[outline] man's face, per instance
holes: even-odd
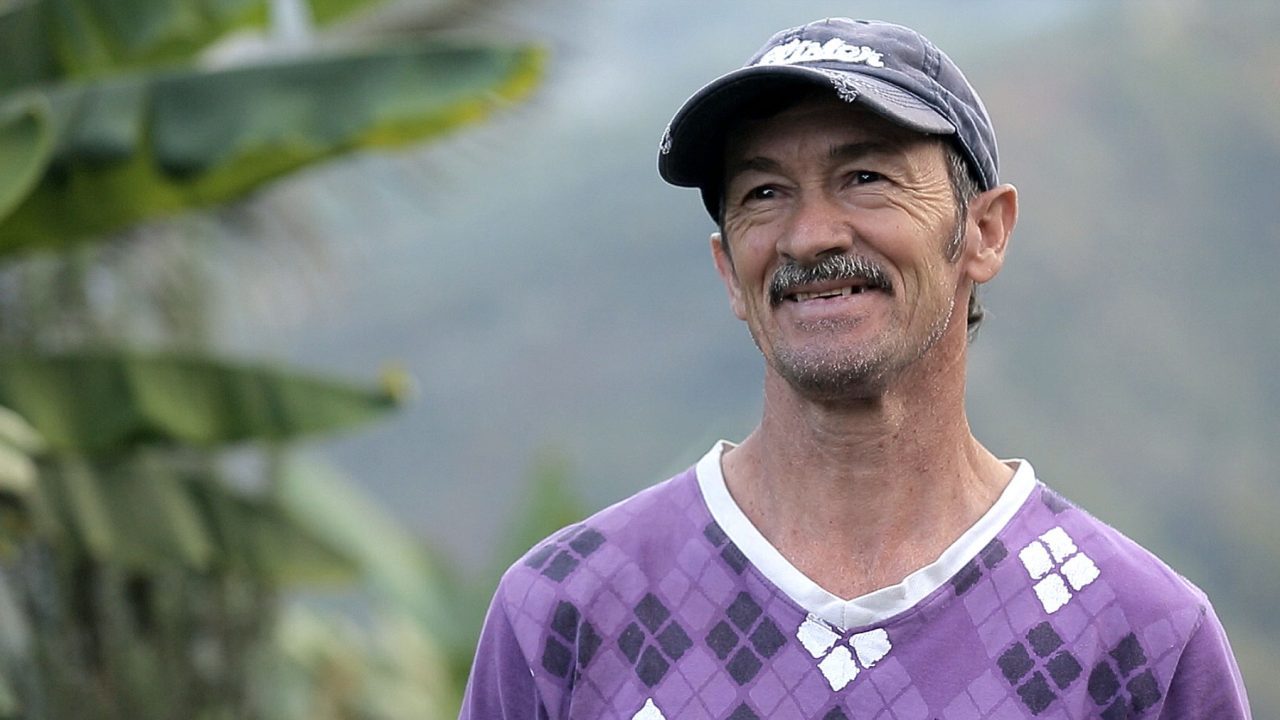
[[[728,253],[713,238],[717,267],[728,288],[735,314],[745,321],[772,370],[806,395],[834,399],[877,394],[902,370],[926,355],[948,329],[956,303],[968,292],[951,250],[964,226],[959,223],[942,142],[903,130],[860,108],[834,99],[808,100],[768,119],[743,123],[728,138],[725,157],[724,231],[728,242]]]

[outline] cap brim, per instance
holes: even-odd
[[[706,188],[711,184],[718,184],[725,131],[747,102],[773,92],[805,84],[828,88],[838,97],[864,106],[898,125],[926,134],[952,134],[957,131],[954,125],[920,98],[887,81],[868,74],[797,65],[768,65],[743,68],[727,74],[708,84],[687,100],[671,121],[659,157],[658,169],[662,178],[673,185]]]

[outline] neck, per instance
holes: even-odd
[[[760,425],[741,445],[724,456],[723,467],[728,489],[761,533],[806,575],[837,596],[851,598],[897,582],[932,561],[992,506],[1013,473],[977,442],[970,431],[964,411],[964,337],[943,339],[928,355],[882,391],[839,402],[804,398],[771,370],[766,376],[764,413]],[[949,353],[943,345],[959,342]]]

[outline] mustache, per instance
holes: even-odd
[[[780,266],[774,273],[769,286],[770,305],[777,307],[794,288],[804,285],[835,280],[859,280],[872,289],[892,291],[892,282],[881,266],[871,259],[856,255],[835,255],[825,257],[815,263],[804,265],[791,261]]]

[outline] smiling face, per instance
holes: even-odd
[[[712,239],[713,252],[737,317],[746,321],[770,368],[805,395],[833,399],[879,393],[898,373],[926,355],[950,329],[956,304],[966,302],[970,284],[954,249],[962,242],[966,224],[958,218],[942,141],[901,129],[855,105],[827,98],[807,100],[768,119],[741,123],[726,144],[723,224],[725,244]]]

